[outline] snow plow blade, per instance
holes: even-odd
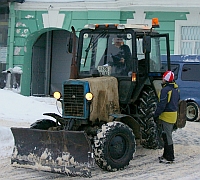
[[[92,152],[91,144],[86,134],[82,131],[51,131],[35,129],[25,128],[16,128],[12,127],[11,130],[13,134],[15,143],[11,160],[11,164],[14,166],[34,169],[37,170],[47,171],[65,174],[69,176],[80,176],[91,177],[91,172],[88,163],[88,152]]]

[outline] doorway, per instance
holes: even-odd
[[[33,46],[32,51],[32,66],[31,70],[32,74],[31,83],[31,95],[36,96],[50,96],[52,95],[54,91],[60,91],[60,93],[62,89],[62,85],[63,81],[69,79],[70,73],[70,69],[72,57],[72,54],[67,53],[67,41],[70,36],[70,32],[63,30],[52,30],[54,31],[49,31],[41,35],[37,40]]]

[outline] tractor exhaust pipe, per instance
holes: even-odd
[[[70,75],[70,79],[77,79],[78,77],[78,73],[76,59],[76,38],[75,29],[72,25],[71,30],[72,28],[73,39],[72,48],[73,46],[72,56],[71,71]]]

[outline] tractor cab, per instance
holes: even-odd
[[[152,27],[148,27],[147,25],[123,24],[90,24],[85,26],[85,28],[80,31],[79,37],[77,57],[76,59],[78,68],[78,79],[93,77],[110,76],[117,78],[118,84],[119,100],[120,104],[127,104],[136,100],[141,90],[147,82],[150,84],[155,82],[160,85],[160,81],[163,73],[167,70],[170,70],[170,57],[169,34],[161,34],[154,30],[155,27],[158,27],[158,23],[157,19],[153,19]],[[161,60],[161,55],[166,55],[167,66],[163,66]],[[157,92],[161,89],[158,85]],[[138,93],[132,93],[137,91]]]
[[[107,24],[101,25],[95,24],[85,25],[85,29],[82,30],[79,35],[79,43],[77,60],[78,64],[79,74],[78,72],[80,78],[96,76],[104,76],[125,77],[129,77],[132,81],[136,81],[140,76],[147,76],[150,72],[151,76],[160,76],[160,73],[163,73],[166,69],[163,68],[161,61],[161,55],[167,55],[166,57],[168,61],[168,69],[170,69],[169,44],[169,38],[168,34],[160,34],[152,29],[154,28],[143,25],[121,24]]]

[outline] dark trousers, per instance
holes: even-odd
[[[162,137],[164,142],[164,149],[163,156],[166,160],[171,161],[175,160],[174,159],[174,150],[172,137],[172,133],[174,124],[171,124],[161,120],[162,133]]]

